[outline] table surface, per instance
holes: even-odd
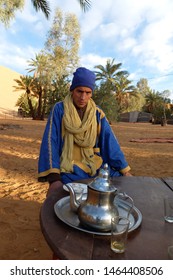
[[[116,177],[114,180],[115,185],[120,188],[133,198],[135,206],[139,209],[142,214],[142,223],[138,228],[128,234],[127,247],[125,253],[117,254],[111,251],[110,246],[110,236],[101,236],[78,230],[67,225],[57,217],[54,211],[54,204],[63,197],[69,195],[69,193],[60,188],[56,195],[49,196],[44,202],[41,208],[40,215],[40,222],[42,232],[46,241],[56,256],[57,255],[60,259],[79,260],[88,260],[93,259],[97,260],[101,259],[106,260],[113,259],[138,260],[159,260],[168,259],[168,255],[167,250],[168,246],[173,245],[173,224],[164,221],[164,209],[163,198],[166,196],[173,196],[173,178],[164,178],[138,177],[132,176],[134,177]]]
[[[165,183],[173,192],[173,177],[165,177],[161,179],[164,181],[162,182],[166,182]]]

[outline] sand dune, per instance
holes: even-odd
[[[0,114],[4,116],[4,114],[11,115],[12,115],[16,112],[18,108],[15,106],[18,99],[22,92],[14,92],[14,85],[17,85],[14,79],[18,79],[20,78],[20,74],[8,68],[1,66],[0,67],[0,110]]]

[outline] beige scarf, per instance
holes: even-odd
[[[96,168],[94,162],[94,155],[93,148],[95,144],[97,135],[96,109],[96,105],[92,99],[89,100],[82,122],[74,105],[70,92],[64,99],[64,112],[63,123],[65,128],[64,143],[63,149],[61,157],[61,167],[60,165],[61,172],[69,172],[67,173],[73,172],[73,146],[74,142],[81,147],[82,162],[85,164],[90,166],[91,170],[91,175],[94,176],[96,172]]]

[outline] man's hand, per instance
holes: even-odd
[[[133,176],[129,171],[125,173],[124,172],[123,176]]]

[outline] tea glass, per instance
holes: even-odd
[[[128,231],[130,222],[127,218],[119,216],[115,216],[115,217],[111,219],[111,250],[115,252],[116,253],[123,253],[125,252],[127,239]]]
[[[165,197],[164,200],[164,217],[165,221],[170,222],[168,223],[173,223],[173,197]]]
[[[171,246],[169,246],[168,249],[168,253],[169,259],[173,260],[173,245]]]

